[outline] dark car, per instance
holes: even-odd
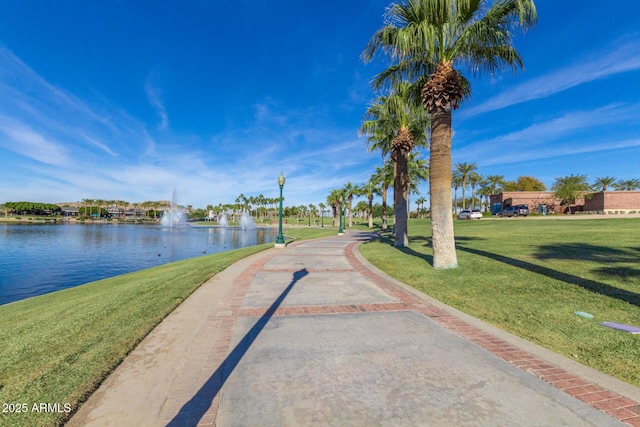
[[[518,205],[514,206],[508,207],[503,210],[502,211],[497,213],[497,216],[504,217],[509,217],[514,216],[512,217],[522,216],[526,216],[530,213],[529,212],[528,206],[524,205]]]

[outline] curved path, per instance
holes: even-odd
[[[640,425],[640,390],[590,369],[492,327],[429,298],[379,272],[359,255],[356,245],[372,236],[366,233],[348,233],[343,236],[298,242],[281,249],[271,249],[240,261],[207,282],[168,317],[136,348],[69,422],[71,426],[393,426],[561,425],[576,426]]]

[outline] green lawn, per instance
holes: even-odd
[[[430,224],[428,220],[411,220],[409,224],[410,247],[402,249],[393,248],[390,234],[385,233],[381,239],[361,246],[361,253],[374,264],[392,276],[451,306],[535,343],[639,387],[640,384],[640,353],[640,336],[617,331],[598,325],[599,321],[610,321],[640,326],[640,219],[591,219],[579,220],[516,218],[455,222],[456,239],[459,268],[450,270],[436,270],[431,267]],[[591,320],[576,316],[573,311],[586,311],[596,316]]]
[[[160,266],[29,299],[0,307],[0,404],[27,404],[27,413],[0,413],[0,426],[50,426],[60,424],[70,414],[56,413],[32,412],[33,404],[46,403],[69,404],[74,411],[99,385],[154,327],[205,281],[237,260],[273,246],[272,243],[199,257]],[[337,230],[306,228],[287,230],[287,240],[305,239],[335,235]]]

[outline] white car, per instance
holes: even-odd
[[[462,210],[457,216],[458,219],[469,219],[467,220],[476,219],[480,219],[482,218],[482,214],[479,209],[475,209],[473,210],[465,209],[467,210]]]

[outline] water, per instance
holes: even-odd
[[[0,224],[0,305],[109,277],[188,258],[275,241],[277,230],[265,229],[243,230],[239,228],[227,228],[198,226],[171,227],[125,224]]]
[[[220,215],[220,218],[218,219],[218,223],[220,227],[224,227],[224,228],[228,227],[228,220],[225,212]]]
[[[165,227],[179,227],[187,225],[187,220],[186,215],[184,209],[180,208],[176,201],[176,192],[174,188],[171,196],[170,207],[164,211],[163,215],[161,219],[161,225]]]
[[[247,211],[243,211],[239,221],[240,223],[240,227],[245,230],[251,230],[255,229],[255,223],[253,219],[249,214]]]

